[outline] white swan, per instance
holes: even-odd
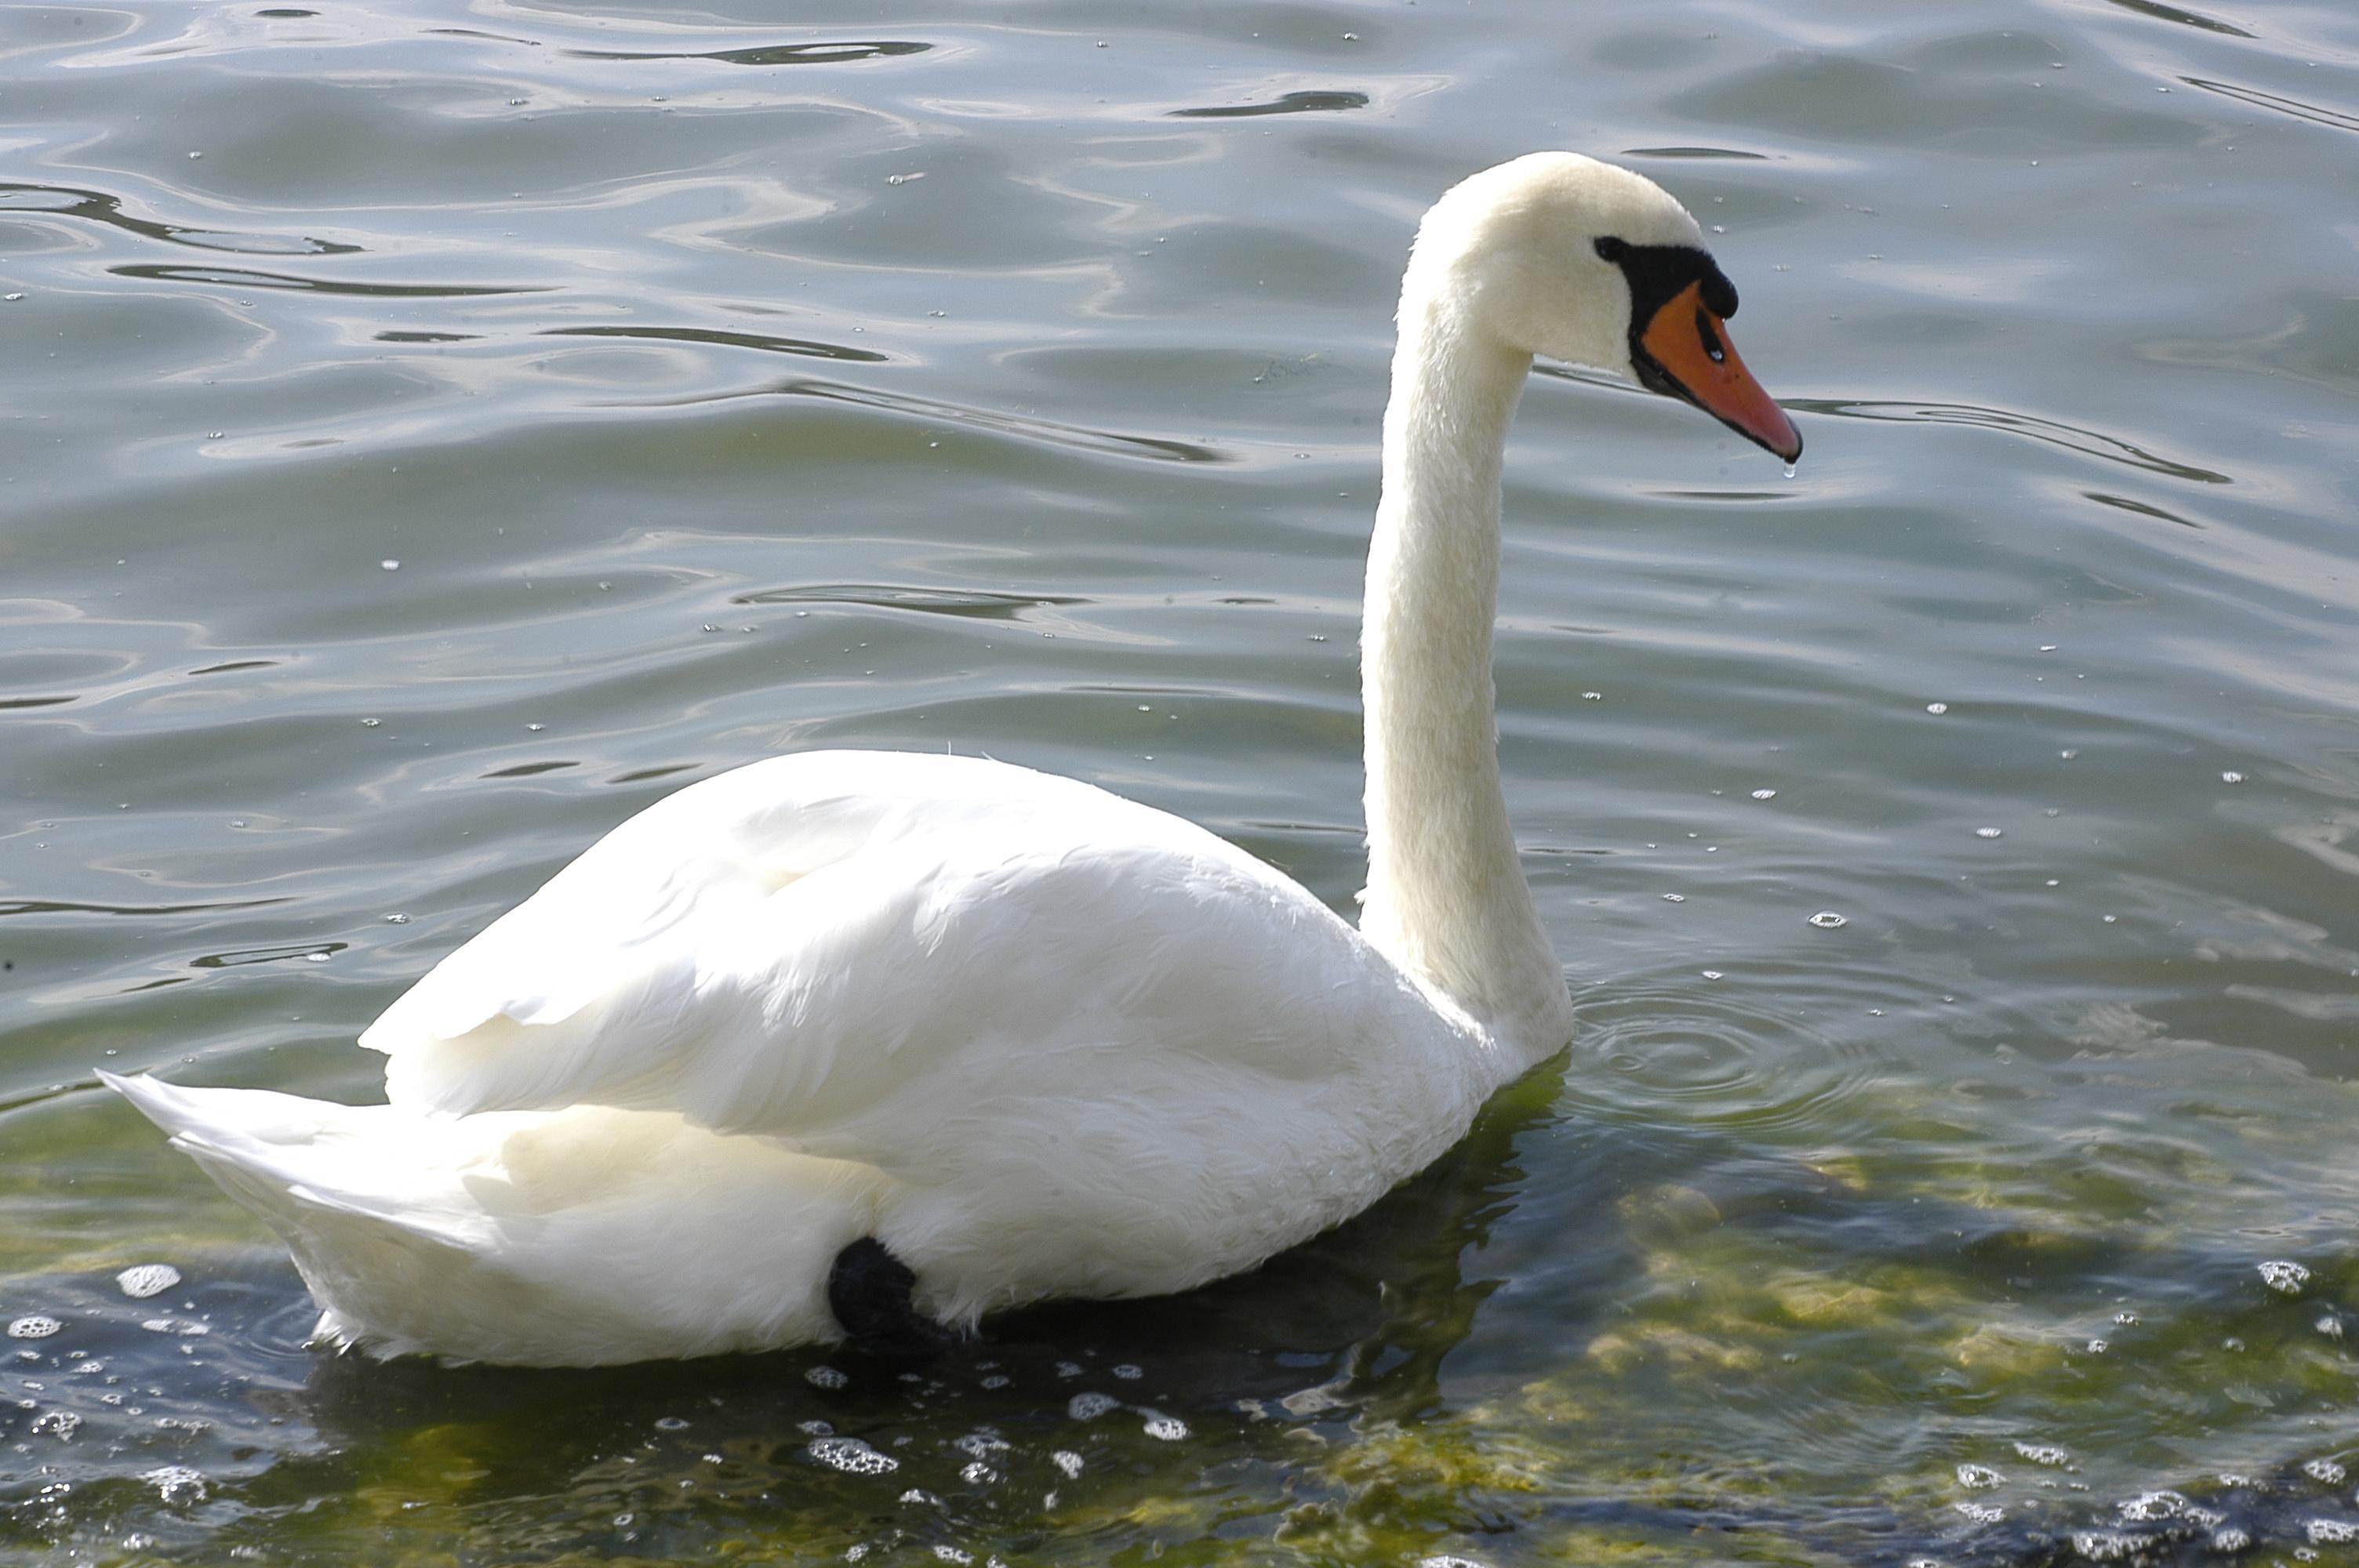
[[[1191,824],[1077,782],[983,760],[852,751],[776,757],[692,784],[627,821],[415,985],[360,1037],[387,1057],[386,1107],[103,1076],[284,1238],[321,1308],[319,1336],[341,1346],[515,1363],[596,1364],[832,1341],[851,1327],[889,1349],[1036,1298],[1169,1293],[1246,1268],[1354,1214],[1459,1140],[1488,1094],[1571,1038],[1569,992],[1521,873],[1497,774],[1491,665],[1503,444],[1534,353],[1637,375],[1791,460],[1800,438],[1739,362],[1719,322],[1736,303],[1687,211],[1643,177],[1567,153],[1534,154],[1468,178],[1422,222],[1403,287],[1363,635],[1370,868],[1360,930],[1265,863]]]

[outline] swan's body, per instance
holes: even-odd
[[[387,1056],[387,1106],[353,1108],[274,1094],[108,1079],[288,1241],[335,1343],[511,1362],[584,1364],[760,1348],[841,1337],[828,1292],[831,1261],[866,1238],[914,1271],[916,1309],[953,1326],[1028,1299],[1166,1293],[1245,1268],[1357,1212],[1459,1139],[1491,1090],[1568,1042],[1570,998],[1521,873],[1498,783],[1490,671],[1502,448],[1533,351],[1663,374],[1647,294],[1665,281],[1609,247],[1702,258],[1694,221],[1649,182],[1571,155],[1535,155],[1467,180],[1428,215],[1405,287],[1364,628],[1371,874],[1358,931],[1279,872],[1197,827],[1080,783],[987,761],[874,752],[816,752],[761,762],[688,787],[629,820],[418,983],[361,1037]],[[1799,449],[1783,417],[1690,381],[1672,385],[1765,444]]]

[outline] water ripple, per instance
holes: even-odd
[[[562,51],[572,58],[625,61],[669,60],[708,60],[737,65],[759,67],[811,64],[828,64],[915,54],[930,50],[934,45],[912,41],[844,41],[754,47],[710,51],[621,51],[572,49]]]
[[[122,199],[106,193],[73,187],[0,180],[0,211],[33,211],[73,218],[114,227],[136,235],[199,249],[253,254],[339,254],[359,253],[361,246],[310,237],[243,233],[179,225],[137,217],[125,211]]]
[[[1972,405],[1886,400],[1795,399],[1788,406],[1814,413],[1868,420],[1972,426],[2019,435],[2092,456],[2176,478],[2210,484],[2230,484],[2235,481],[2226,474],[2169,459],[2126,440],[2033,416]]]
[[[2191,76],[2179,78],[2188,85],[2296,118],[2347,131],[2359,131],[2359,116],[2304,103],[2300,101],[2224,81]]]
[[[2109,0],[2109,3],[2136,13],[2222,35],[2243,38],[2253,38],[2256,35],[2225,22],[2156,0]]]
[[[1118,456],[1142,457],[1163,461],[1216,463],[1234,460],[1230,455],[1207,446],[1169,438],[1128,435],[927,398],[810,379],[799,379],[755,388],[619,406],[684,406],[765,395],[818,398]]]
[[[765,334],[704,329],[614,326],[542,329],[538,335],[603,338],[701,343],[853,362],[888,363],[892,356],[881,352],[817,341],[786,338]]]
[[[1366,107],[1371,101],[1366,93],[1352,91],[1299,91],[1287,92],[1275,101],[1233,105],[1194,107],[1169,111],[1170,118],[1218,118],[1248,117],[1311,112],[1345,111]]]
[[[1067,606],[1086,602],[1075,596],[1004,594],[980,590],[949,590],[856,584],[803,586],[760,590],[734,596],[732,602],[742,605],[795,603],[843,604],[996,620],[1020,620],[1037,608]]]
[[[1585,1046],[1614,1076],[1598,1081],[1597,1091],[1624,1105],[1647,1108],[1685,1124],[1738,1125],[1753,1130],[1801,1127],[1828,1137],[1851,1119],[1846,1107],[1872,1090],[1884,1065],[1855,1032],[1838,1034],[1780,1008],[1776,999],[1674,979],[1617,986],[1611,999],[1584,1006]]]
[[[133,906],[47,900],[19,899],[0,901],[0,917],[34,914],[87,914],[123,916],[174,916],[198,913],[252,908],[293,902],[289,895],[253,899],[165,905]]]
[[[319,294],[394,297],[457,297],[550,292],[554,286],[405,285],[318,279],[250,269],[152,264],[125,264],[107,269],[117,276],[146,280],[195,282],[231,287],[306,291]]]

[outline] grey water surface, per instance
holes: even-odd
[[[103,0],[0,6],[0,1559],[11,1562],[1471,1563],[2168,1560],[2353,1561],[2359,1438],[2359,16],[2343,0],[1758,0],[839,5]],[[1027,1313],[909,1380],[831,1352],[576,1374],[367,1364],[306,1350],[310,1306],[280,1249],[93,1078],[98,1066],[367,1100],[379,1076],[352,1037],[409,981],[632,810],[737,762],[816,745],[951,749],[1068,772],[1212,825],[1346,909],[1361,871],[1355,629],[1395,287],[1416,214],[1462,174],[1542,146],[1614,157],[1689,202],[1745,297],[1735,340],[1810,441],[1797,475],[1691,410],[1582,372],[1537,373],[1512,445],[1498,677],[1505,771],[1529,872],[1582,1005],[1570,1053],[1504,1094],[1465,1146],[1362,1218],[1253,1274],[1177,1301]],[[151,1263],[178,1282],[133,1296],[117,1273]]]

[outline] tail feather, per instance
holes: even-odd
[[[385,1355],[418,1352],[520,1364],[590,1365],[781,1346],[840,1336],[823,1290],[831,1260],[871,1227],[886,1178],[867,1165],[818,1158],[755,1137],[717,1135],[672,1114],[592,1108],[448,1117],[391,1106],[353,1107],[261,1090],[188,1087],[103,1073],[101,1079],[158,1126],[229,1194],[278,1232],[322,1309],[321,1337]]]
[[[232,1195],[294,1243],[288,1229],[309,1213],[321,1212],[376,1222],[419,1239],[464,1249],[486,1240],[480,1210],[473,1213],[437,1157],[455,1152],[427,1119],[399,1114],[388,1107],[353,1107],[262,1090],[182,1087],[146,1076],[127,1077],[101,1071],[99,1078],[168,1134],[172,1146],[191,1157]]]

